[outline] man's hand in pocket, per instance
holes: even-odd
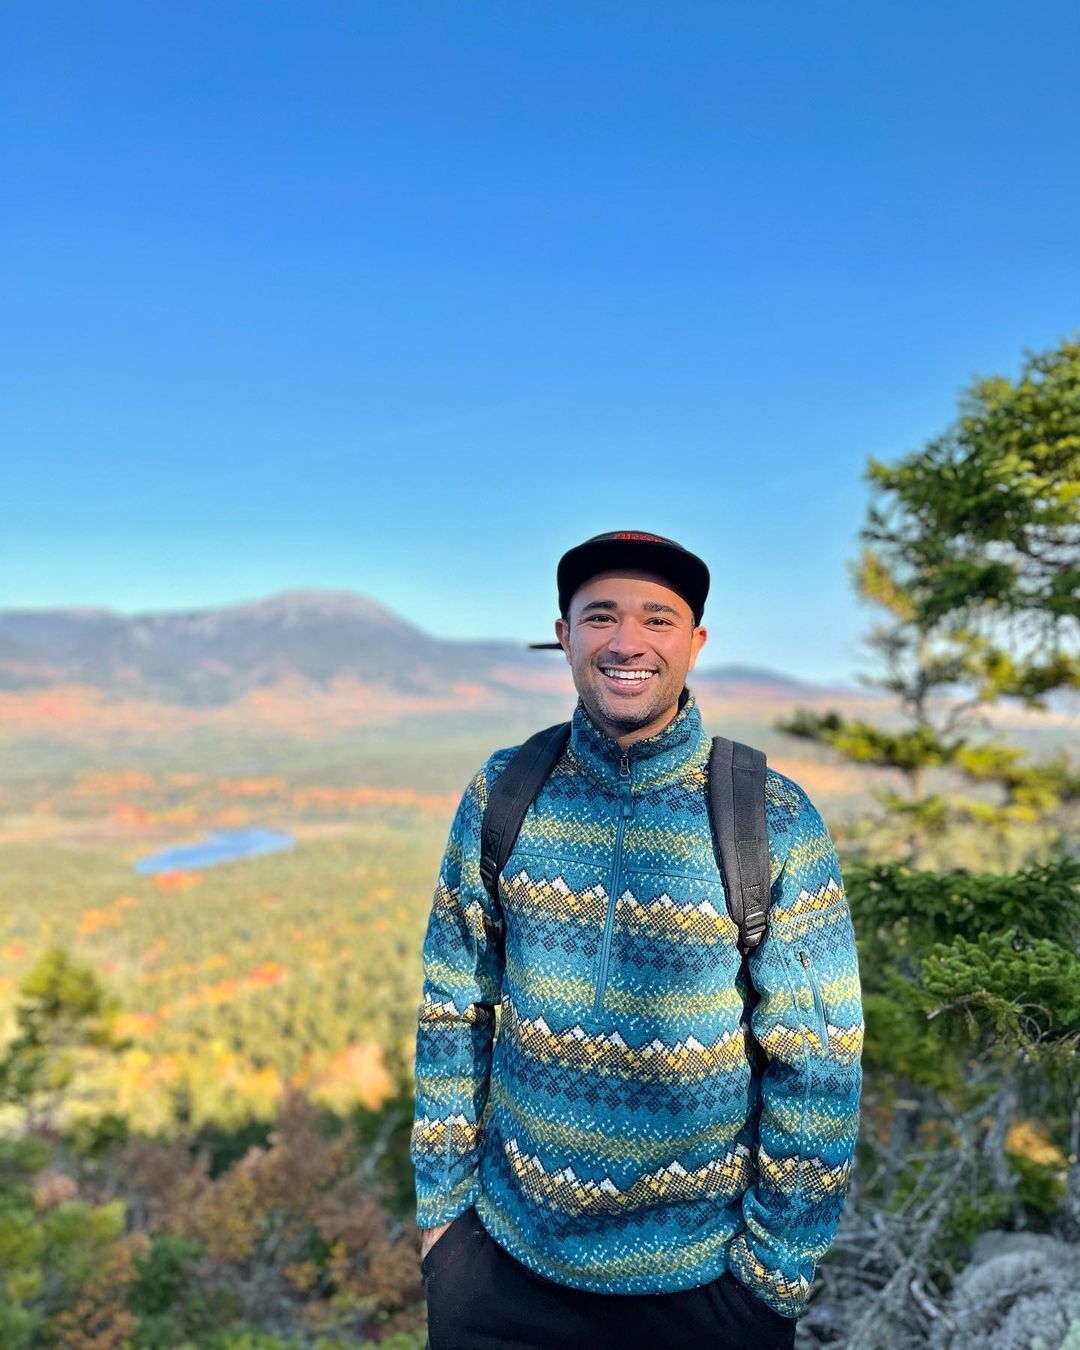
[[[429,1250],[443,1233],[449,1228],[450,1224],[448,1223],[442,1225],[421,1230],[421,1260],[423,1260]]]

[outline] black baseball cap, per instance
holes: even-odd
[[[695,626],[700,623],[710,584],[709,570],[703,560],[673,540],[649,532],[624,530],[598,534],[565,552],[557,565],[557,584],[560,613],[564,617],[568,614],[571,598],[580,585],[598,573],[618,568],[649,570],[663,576],[686,601],[693,614]],[[559,648],[560,643],[530,643],[535,648]]]

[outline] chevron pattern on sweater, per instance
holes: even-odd
[[[681,1199],[726,1196],[743,1191],[751,1178],[750,1148],[739,1144],[718,1158],[709,1158],[700,1166],[688,1171],[676,1158],[661,1167],[634,1178],[630,1184],[621,1188],[607,1175],[598,1180],[578,1176],[570,1165],[556,1172],[548,1172],[538,1154],[526,1155],[518,1138],[508,1138],[503,1146],[522,1188],[535,1202],[566,1214],[601,1213],[615,1214],[662,1200],[673,1202]]]

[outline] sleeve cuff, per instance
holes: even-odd
[[[810,1285],[804,1278],[767,1265],[755,1254],[743,1232],[736,1236],[729,1247],[728,1262],[732,1274],[771,1308],[784,1317],[797,1319],[806,1306]]]
[[[473,1204],[480,1188],[478,1182],[472,1177],[449,1193],[442,1192],[427,1198],[418,1198],[416,1209],[416,1223],[418,1228],[423,1229],[437,1227],[450,1222],[461,1214]]]

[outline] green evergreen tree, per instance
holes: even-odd
[[[51,1125],[56,1108],[72,1083],[77,1053],[81,1048],[120,1048],[112,1030],[115,1017],[120,1010],[120,1002],[104,989],[93,970],[75,961],[63,947],[53,947],[44,952],[19,985],[19,997],[15,1011],[16,1034],[0,1054],[0,1103],[18,1107],[26,1112],[28,1129]]]
[[[972,731],[1006,697],[1045,710],[1051,696],[1080,688],[1077,636],[1080,617],[1080,342],[1068,340],[1049,353],[1028,356],[1019,379],[979,379],[964,393],[956,422],[940,437],[889,466],[871,460],[866,475],[876,490],[853,571],[860,595],[883,613],[868,639],[885,669],[866,682],[895,696],[883,724],[801,709],[780,729],[829,745],[853,762],[890,768],[904,777],[906,792],[879,792],[886,816],[843,869],[858,937],[865,1020],[863,1123],[852,1201],[832,1256],[832,1289],[841,1306],[859,1306],[850,1343],[860,1349],[896,1342],[944,1315],[951,1283],[970,1256],[972,1240],[986,1228],[1043,1227],[1069,1241],[1073,1196],[1080,1193],[1080,864],[1068,832],[1079,783],[1065,752],[1038,762],[997,737],[976,739]],[[979,842],[973,868],[957,866],[962,831]],[[952,774],[972,785],[970,797],[930,780]]]
[[[886,612],[867,640],[884,662],[884,675],[863,680],[895,694],[904,722],[887,730],[864,720],[800,710],[779,729],[828,744],[853,761],[896,769],[906,778],[906,793],[878,792],[889,819],[898,822],[912,863],[924,859],[927,843],[961,821],[993,833],[1004,864],[1017,826],[1053,826],[1032,848],[1068,851],[1072,808],[1080,793],[1080,781],[1064,750],[1050,761],[1034,762],[1000,739],[976,743],[968,733],[984,707],[1008,696],[1043,710],[1051,692],[1080,689],[1080,337],[1026,359],[1019,378],[977,378],[961,397],[958,417],[945,433],[890,465],[870,459],[866,477],[877,492],[861,535],[863,550],[852,571],[860,595]],[[997,800],[927,791],[926,770],[945,766],[971,783],[995,787]]]

